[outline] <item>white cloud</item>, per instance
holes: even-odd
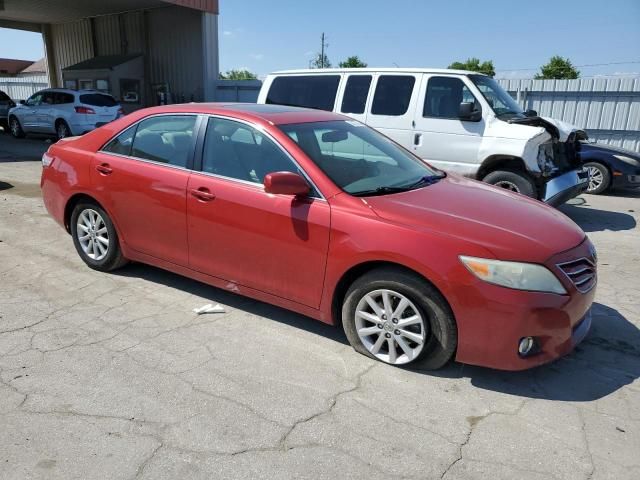
[[[252,53],[251,55],[250,53],[250,57],[255,60],[260,61],[264,59],[265,57],[265,55],[260,53]]]
[[[304,53],[305,58],[306,57],[311,57],[315,55],[315,52],[312,50],[310,50]]]

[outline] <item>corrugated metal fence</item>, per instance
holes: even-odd
[[[499,83],[517,100],[524,109],[536,110],[539,115],[562,120],[586,129],[589,137],[601,143],[609,144],[635,151],[640,152],[640,75],[624,77],[618,76],[583,78],[574,80],[500,79]]]
[[[13,101],[25,100],[36,92],[49,86],[47,75],[43,74],[44,75],[35,75],[12,77],[0,77],[0,90],[4,91]]]

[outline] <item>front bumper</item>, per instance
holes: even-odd
[[[563,295],[515,290],[489,284],[474,278],[460,287],[451,302],[458,326],[458,347],[455,359],[462,363],[477,365],[504,370],[523,370],[551,362],[571,352],[587,335],[591,327],[591,316],[590,311],[595,295],[595,287],[581,294],[567,277],[563,276],[556,265],[591,255],[586,241],[579,246],[552,258],[547,265],[562,282],[569,294]],[[536,353],[523,357],[518,354],[518,345],[521,339],[529,336],[534,337],[537,345]]]
[[[550,179],[545,185],[545,191],[543,201],[552,206],[556,206],[560,205],[582,193],[588,188],[589,180],[589,175],[587,169],[577,169],[565,173]]]
[[[614,188],[640,188],[640,170],[637,174],[626,174],[614,172],[612,176],[612,182],[611,186]]]

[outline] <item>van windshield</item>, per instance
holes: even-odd
[[[356,121],[338,120],[339,121],[317,122],[279,125],[279,128],[292,139],[319,168],[339,187],[349,194],[356,196],[369,196],[391,194],[421,188],[432,184],[444,177],[444,173],[434,169],[378,132]]]
[[[518,104],[494,79],[484,75],[469,75],[469,77],[480,91],[495,113],[500,118],[525,117],[524,110]]]

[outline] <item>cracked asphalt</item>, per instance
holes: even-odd
[[[600,197],[584,196],[561,208],[595,241],[600,257],[600,275],[592,333],[574,353],[552,364],[525,372],[511,373],[455,364],[437,372],[402,370],[371,361],[352,350],[339,330],[290,312],[241,297],[148,266],[134,264],[110,275],[89,270],[76,254],[69,236],[45,212],[38,187],[40,168],[36,153],[48,145],[29,139],[20,144],[0,134],[0,479],[284,479],[388,478],[455,479],[640,479],[640,227],[640,194],[632,192]],[[192,308],[218,302],[225,306],[225,314],[195,315]]]

